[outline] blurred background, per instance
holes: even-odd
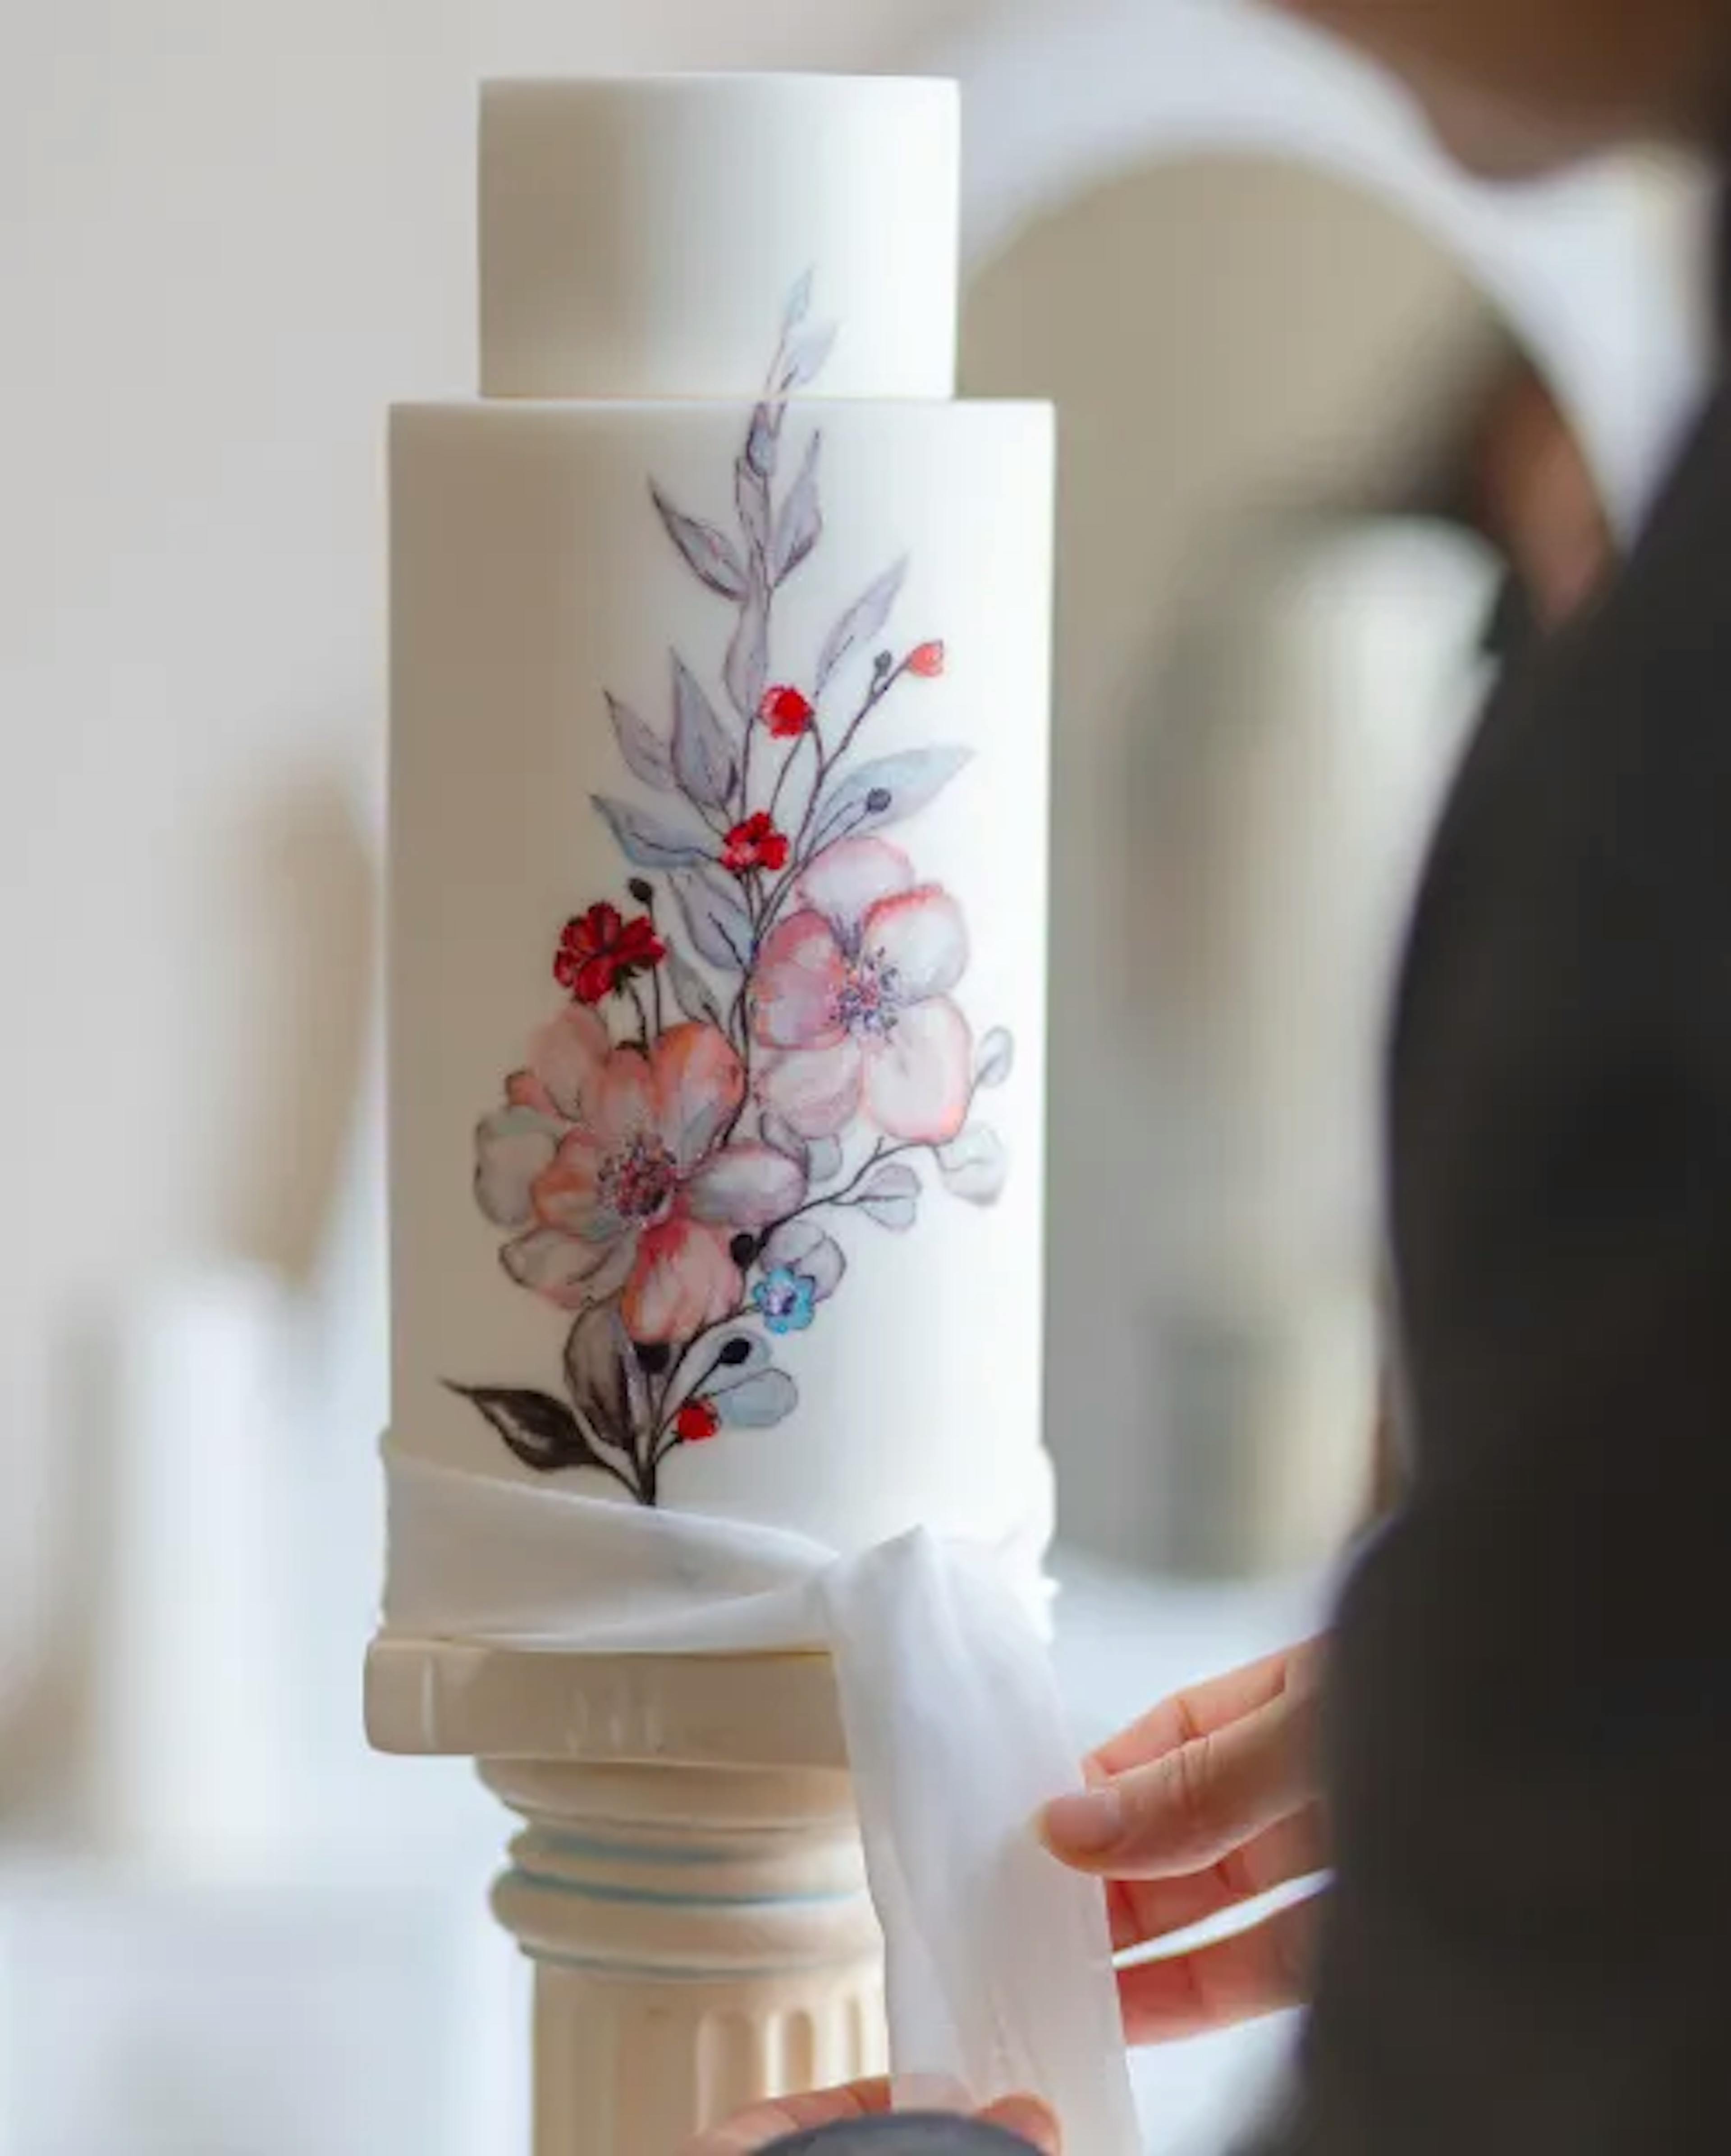
[[[1059,400],[1065,453],[1056,854],[1050,1426],[1063,1491],[1066,1671],[1082,1722],[1103,1730],[1174,1683],[1260,1651],[1309,1622],[1378,1486],[1376,1060],[1404,911],[1442,788],[1495,670],[1591,592],[1657,472],[1702,365],[1698,177],[1652,163],[1490,206],[1444,175],[1391,94],[1307,38],[1204,0],[17,0],[0,13],[0,681],[3,1156],[12,1237],[0,1254],[0,2156],[496,2156],[524,2146],[524,1974],[484,1913],[506,1824],[460,1763],[372,1761],[360,1740],[358,1674],[378,1585],[384,1331],[376,1086],[383,700],[382,411],[392,398],[463,393],[473,378],[472,95],[481,74],[750,66],[958,71],[967,85],[972,166],[964,387]],[[1152,2148],[1207,2156],[1260,2095],[1288,2036],[1277,2025],[1151,2061],[1143,2076]]]

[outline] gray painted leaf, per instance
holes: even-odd
[[[783,394],[792,394],[815,380],[829,361],[837,340],[839,326],[830,322],[803,330],[788,341],[778,387]]]
[[[896,1232],[907,1232],[916,1224],[922,1186],[915,1171],[903,1163],[888,1163],[874,1170],[852,1202],[881,1226]]]
[[[604,1303],[584,1314],[573,1326],[566,1346],[565,1370],[572,1399],[579,1413],[604,1439],[622,1450],[634,1451],[634,1438],[645,1428],[650,1415],[647,1385],[632,1343],[614,1305]]]
[[[798,329],[809,315],[815,285],[815,266],[807,269],[790,290],[784,309],[783,328],[784,338]]]
[[[716,1409],[725,1426],[763,1429],[775,1427],[793,1414],[799,1406],[799,1392],[792,1378],[779,1369],[771,1368],[713,1398]]]
[[[776,524],[771,560],[773,580],[778,585],[787,580],[812,553],[822,536],[824,524],[819,485],[823,436],[819,430],[814,430],[797,477],[784,501]]]
[[[768,657],[769,598],[753,564],[751,588],[726,660],[725,677],[730,700],[747,724],[752,722],[761,706],[768,684]]]
[[[677,947],[669,944],[665,964],[675,1000],[684,1016],[692,1021],[722,1026],[722,1017],[719,1004],[704,978]]]
[[[763,1253],[763,1265],[770,1270],[784,1268],[814,1282],[818,1301],[829,1300],[837,1291],[846,1272],[846,1257],[840,1245],[810,1219],[789,1223],[770,1239]]]
[[[912,1197],[881,1199],[859,1201],[859,1208],[879,1225],[891,1232],[904,1233],[911,1231],[917,1224],[918,1199]]]
[[[859,1194],[863,1197],[919,1195],[922,1187],[917,1172],[905,1162],[890,1161],[876,1166],[861,1184]]]
[[[657,511],[675,545],[701,581],[720,595],[737,602],[745,596],[746,569],[732,544],[715,526],[679,511],[652,482],[651,492]]]
[[[766,555],[770,547],[772,517],[770,494],[766,478],[758,473],[748,454],[736,465],[736,503],[749,547],[758,556]],[[752,570],[747,566],[748,589]]]
[[[639,806],[604,796],[594,796],[593,805],[609,824],[623,851],[634,865],[653,869],[690,868],[713,858],[709,835],[673,823]]]
[[[804,1168],[808,1161],[809,1151],[807,1142],[783,1119],[766,1111],[761,1118],[760,1131],[763,1142],[786,1157],[797,1162]]]
[[[692,1393],[718,1402],[724,1394],[748,1382],[768,1368],[773,1358],[769,1344],[760,1334],[738,1330],[716,1342],[706,1358],[706,1371],[692,1383]],[[724,1363],[721,1358],[730,1352],[742,1358],[736,1363]]]
[[[905,557],[876,581],[838,621],[822,649],[818,666],[818,686],[824,688],[844,661],[858,645],[874,643],[887,623],[906,579],[910,563]]]
[[[751,962],[752,937],[749,915],[736,891],[713,873],[692,869],[678,870],[670,879],[690,937],[699,955],[711,965],[735,973],[744,973]]]
[[[1008,1152],[996,1132],[984,1126],[973,1126],[938,1153],[939,1168],[946,1186],[953,1195],[979,1206],[992,1206],[1002,1197],[1010,1168]]]
[[[609,692],[606,698],[618,743],[629,768],[642,782],[660,791],[673,791],[676,783],[668,746],[636,712]]]
[[[943,746],[900,752],[862,765],[833,789],[819,811],[814,827],[819,842],[823,844],[902,822],[927,806],[971,760],[973,751],[963,747]]]
[[[974,1082],[977,1089],[991,1090],[1004,1086],[1013,1074],[1015,1062],[1015,1044],[1013,1035],[1005,1029],[996,1029],[988,1034],[981,1043],[976,1063]]]
[[[513,1230],[526,1226],[533,1218],[532,1184],[555,1156],[564,1130],[561,1122],[528,1107],[509,1106],[491,1112],[477,1127],[474,1189],[480,1210],[496,1225]]]
[[[778,403],[761,403],[755,408],[745,449],[744,462],[750,470],[766,481],[774,476],[778,465],[782,419],[785,408]]]
[[[834,1136],[811,1141],[807,1150],[807,1171],[809,1183],[819,1186],[833,1180],[840,1173],[844,1159],[844,1149],[840,1140]]]
[[[687,797],[703,808],[726,808],[737,779],[737,765],[730,737],[702,687],[676,653],[673,655],[675,711],[671,756],[673,771]]]

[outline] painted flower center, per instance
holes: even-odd
[[[898,968],[869,951],[850,965],[833,999],[831,1014],[834,1022],[851,1034],[886,1039],[893,1033],[900,1011],[901,995]]]
[[[785,1318],[799,1309],[803,1298],[799,1281],[792,1277],[773,1279],[764,1283],[757,1298],[759,1306],[766,1316],[773,1318]]]
[[[654,1220],[667,1209],[678,1186],[678,1168],[674,1154],[656,1137],[639,1134],[621,1152],[609,1158],[601,1172],[598,1193],[603,1203],[623,1220],[639,1223]]]

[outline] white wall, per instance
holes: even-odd
[[[72,1644],[85,1587],[67,1562],[68,1511],[93,1465],[92,1346],[117,1306],[162,1271],[237,1251],[305,1269],[324,1220],[361,1048],[373,935],[370,849],[381,728],[381,413],[391,397],[465,389],[472,377],[472,85],[485,72],[760,65],[894,67],[917,63],[917,43],[973,21],[965,0],[15,0],[0,13],[0,704],[6,750],[0,795],[0,978],[5,982],[0,1111],[8,1231],[0,1245],[0,1808],[19,1758],[18,1717],[56,1719],[41,1650]]]

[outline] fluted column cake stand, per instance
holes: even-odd
[[[537,2156],[674,2156],[690,2133],[759,2098],[881,2071],[885,2056],[881,1940],[866,1886],[832,1669],[824,1656],[713,1657],[581,1656],[478,1644],[385,1640],[372,1647],[367,1671],[367,1733],[377,1749],[401,1755],[475,1757],[485,1784],[523,1821],[493,1896],[494,1912],[534,1963],[534,2145]]]

